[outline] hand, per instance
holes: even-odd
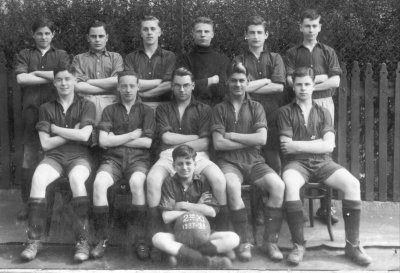
[[[328,75],[324,74],[319,74],[321,75],[316,75],[315,80],[315,82],[316,84],[324,82],[329,78]]]
[[[79,129],[80,127],[80,122],[78,122],[74,127],[74,129]]]
[[[198,204],[209,204],[214,202],[213,196],[212,193],[208,192],[204,192],[201,196],[198,202]]]
[[[232,140],[232,137],[233,133],[231,132],[226,132],[225,131],[224,138],[228,140]]]
[[[265,85],[267,85],[273,82],[269,79],[267,78],[263,79],[265,80]]]
[[[51,133],[56,135],[57,133],[56,134],[57,126],[55,124],[51,124],[50,129],[50,131]]]
[[[133,131],[129,133],[131,138],[132,138],[132,140],[139,138],[142,136],[142,129],[138,128],[139,129],[136,129]]]
[[[209,78],[208,79],[208,85],[218,84],[219,82],[219,76],[217,75],[215,75]]]
[[[182,201],[181,202],[177,202],[175,205],[174,210],[188,210],[187,207],[188,202]]]
[[[296,147],[296,143],[291,139],[284,139],[286,140],[281,140],[280,146],[281,148],[281,150],[284,155],[296,153],[297,149]]]

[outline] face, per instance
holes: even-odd
[[[309,40],[316,40],[321,29],[320,18],[313,20],[307,18],[303,20],[303,21],[300,25],[300,31],[302,32],[304,39]]]
[[[190,76],[174,76],[173,82],[172,83],[172,87],[175,99],[179,102],[182,102],[187,101],[191,99],[192,92],[194,88],[194,84],[191,79]]]
[[[312,92],[313,94],[315,84],[310,76],[306,76],[302,77],[296,77],[293,85],[293,89],[297,100],[306,101],[304,100],[312,99]]]
[[[75,76],[66,70],[60,72],[55,75],[53,83],[56,88],[59,95],[60,96],[66,96],[72,94],[74,91],[74,86],[76,82],[76,80]]]
[[[127,75],[120,78],[118,84],[117,88],[120,94],[122,102],[131,102],[135,100],[136,100],[137,93],[139,89],[139,87],[136,76],[131,75]]]
[[[157,22],[158,21],[151,20],[149,21],[145,21],[141,23],[141,27],[140,32],[142,38],[145,45],[151,45],[158,44],[158,40],[161,35],[161,30]]]
[[[268,37],[268,32],[266,32],[263,26],[264,25],[249,25],[246,33],[245,34],[249,47],[254,48],[262,48],[264,45],[265,41]]]
[[[37,47],[40,49],[45,49],[49,48],[52,40],[54,36],[54,33],[47,27],[41,27],[43,28],[38,28],[33,34],[33,38]]]
[[[231,96],[244,96],[246,88],[247,88],[248,84],[248,80],[245,74],[241,73],[234,73],[229,77],[228,82],[229,92]]]
[[[197,45],[206,47],[210,46],[212,40],[214,36],[213,26],[209,24],[201,23],[197,23],[194,27],[192,35],[193,35],[194,43]]]
[[[196,165],[195,161],[191,158],[179,157],[177,157],[174,161],[173,165],[174,169],[179,177],[183,179],[191,179],[193,176],[195,169]]]
[[[87,35],[87,39],[89,43],[90,48],[95,52],[101,52],[105,49],[108,39],[108,35],[105,30],[104,27],[93,27],[89,29],[89,34]]]

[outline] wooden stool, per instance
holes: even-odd
[[[300,194],[301,199],[305,198],[309,199],[309,214],[310,226],[314,228],[314,217],[313,200],[316,199],[324,198],[326,201],[325,205],[327,210],[326,217],[327,217],[326,221],[329,235],[331,241],[334,241],[334,237],[332,232],[331,215],[330,210],[331,206],[332,194],[332,189],[324,184],[322,183],[317,183],[311,182],[313,183],[306,183],[302,188]]]

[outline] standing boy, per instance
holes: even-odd
[[[247,212],[241,196],[241,185],[244,181],[257,187],[263,196],[269,194],[266,211],[264,215],[265,227],[263,239],[263,249],[271,259],[278,261],[284,258],[277,245],[278,237],[283,218],[282,209],[284,194],[284,183],[276,173],[266,164],[264,159],[260,154],[260,147],[267,142],[267,123],[262,105],[255,101],[251,100],[245,91],[248,86],[248,72],[242,63],[234,63],[229,74],[228,82],[229,94],[224,101],[213,108],[211,127],[214,147],[216,151],[217,164],[225,175],[227,183],[228,202],[231,212],[231,220],[234,230],[240,237],[240,244],[236,252],[241,260],[247,261],[251,260],[251,246],[246,236],[247,228]]]
[[[22,103],[23,133],[23,155],[22,170],[21,193],[23,204],[22,210],[18,213],[18,219],[25,220],[28,216],[28,201],[31,187],[32,175],[40,160],[40,142],[35,127],[38,120],[38,114],[40,105],[51,100],[54,96],[53,85],[53,71],[55,67],[69,65],[69,56],[65,51],[54,48],[51,43],[55,33],[55,26],[50,20],[43,18],[35,21],[32,26],[32,36],[35,42],[35,46],[21,51],[17,56],[15,71],[18,84],[22,87]]]
[[[294,70],[292,79],[295,101],[281,108],[278,114],[278,127],[280,131],[281,150],[284,155],[283,179],[286,185],[285,194],[285,205],[288,223],[294,247],[288,257],[288,262],[297,266],[303,259],[305,248],[303,215],[302,204],[299,194],[301,187],[311,179],[315,181],[320,181],[333,188],[344,192],[344,198],[342,202],[346,239],[345,256],[360,265],[369,265],[372,260],[360,245],[359,234],[361,205],[359,181],[344,168],[333,161],[330,154],[335,146],[335,134],[332,119],[328,110],[312,101],[312,96],[316,85],[314,81],[314,73],[311,68],[301,67]]]
[[[334,105],[332,97],[334,95],[335,89],[339,87],[341,70],[339,62],[334,49],[318,41],[318,35],[321,30],[321,15],[316,10],[308,9],[302,13],[300,24],[300,31],[303,35],[303,43],[289,49],[286,54],[287,83],[292,87],[293,86],[292,75],[295,69],[299,67],[311,67],[315,72],[315,89],[313,95],[314,101],[319,105],[328,109],[334,122]],[[332,223],[336,223],[340,220],[335,216],[333,208],[325,208],[325,201],[321,198],[321,206],[317,211],[317,215],[320,220],[326,221],[328,212],[332,214],[331,219]]]
[[[176,58],[173,52],[163,49],[159,45],[159,39],[162,33],[159,20],[153,16],[145,16],[140,23],[140,33],[143,43],[142,47],[126,56],[125,61],[125,70],[131,70],[136,72],[139,76],[139,82],[140,90],[138,94],[143,102],[155,109],[159,103],[169,101],[171,97],[171,77],[175,64]]]
[[[89,151],[86,144],[91,134],[94,125],[95,107],[92,103],[74,94],[74,86],[76,82],[74,67],[61,67],[54,69],[54,85],[57,90],[58,98],[44,104],[39,109],[39,120],[36,126],[39,136],[42,148],[45,152],[45,157],[39,164],[34,173],[29,201],[28,240],[25,250],[21,253],[21,257],[26,260],[34,260],[39,249],[41,237],[43,233],[47,210],[45,195],[47,186],[62,175],[68,176],[73,197],[71,201],[74,215],[73,220],[73,227],[76,243],[74,261],[81,262],[87,260],[89,256],[88,231],[89,230],[88,221],[89,199],[86,191],[85,182],[91,173],[91,161]]]
[[[193,94],[195,98],[211,106],[215,105],[221,101],[225,95],[226,70],[229,64],[229,59],[224,55],[215,51],[211,46],[211,42],[214,36],[214,23],[210,18],[204,17],[197,17],[193,23],[192,34],[195,44],[191,52],[181,57],[178,62],[178,67],[182,66],[192,71],[195,81],[195,88]]]
[[[175,175],[167,178],[162,187],[162,195],[160,205],[163,219],[166,224],[170,224],[188,211],[194,211],[208,217],[216,217],[218,208],[218,204],[216,200],[210,192],[210,187],[204,176],[199,176],[195,174],[196,162],[196,151],[191,147],[187,145],[182,145],[175,148],[172,153],[174,170],[177,171]],[[217,257],[218,254],[228,253],[239,244],[239,238],[234,232],[226,231],[224,232],[215,232],[211,234],[209,240],[195,249],[180,243],[173,233],[160,232],[155,234],[152,239],[154,246],[163,251],[177,258],[180,263],[184,264],[195,265],[201,268],[227,269],[231,267],[231,261],[226,257]]]
[[[96,107],[96,126],[100,120],[102,112],[106,106],[110,105],[116,101],[117,73],[124,70],[123,60],[120,54],[115,52],[111,52],[106,49],[108,38],[107,25],[103,22],[96,20],[89,27],[87,31],[87,40],[89,44],[89,51],[75,56],[72,64],[77,71],[77,81],[75,91],[81,94],[87,99],[93,102]]]
[[[123,177],[129,180],[130,189],[132,193],[132,204],[128,210],[128,223],[130,231],[135,230],[138,238],[135,251],[140,259],[147,259],[150,250],[143,240],[145,233],[144,227],[146,211],[144,185],[147,173],[150,167],[150,156],[149,149],[151,145],[155,127],[154,111],[148,106],[136,101],[139,85],[139,77],[134,71],[125,71],[118,74],[118,91],[120,95],[120,102],[107,106],[102,115],[102,119],[98,126],[99,132],[99,145],[105,148],[102,160],[95,179],[93,197],[94,207],[95,229],[98,242],[96,246],[91,252],[92,257],[99,258],[103,256],[108,242],[108,231],[109,209],[107,195],[108,188]]]

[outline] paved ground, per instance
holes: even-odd
[[[373,264],[366,268],[355,265],[345,259],[343,252],[344,240],[343,221],[334,226],[335,241],[331,243],[325,226],[316,221],[316,225],[313,229],[306,223],[305,233],[308,249],[303,263],[297,267],[291,267],[284,262],[276,263],[270,262],[256,246],[253,250],[253,258],[250,263],[233,262],[234,268],[247,271],[252,270],[295,271],[335,271],[339,270],[352,271],[400,271],[400,203],[363,202],[362,231],[361,241],[374,260]],[[56,272],[61,269],[77,271],[82,270],[86,272],[93,270],[163,270],[170,269],[165,264],[139,261],[126,243],[126,238],[121,229],[115,229],[112,239],[113,244],[108,250],[106,257],[99,260],[91,260],[81,264],[74,264],[72,260],[73,251],[72,236],[68,222],[56,214],[61,212],[59,207],[55,209],[50,235],[45,243],[36,260],[26,263],[21,261],[18,256],[23,248],[23,243],[26,239],[26,223],[15,221],[15,215],[18,210],[18,191],[0,191],[0,208],[1,212],[0,219],[0,272],[34,272],[40,271]],[[284,222],[279,244],[285,256],[289,253],[290,243],[287,226]],[[262,229],[260,226],[257,238],[259,244],[261,241]],[[340,216],[340,202],[335,203]]]

